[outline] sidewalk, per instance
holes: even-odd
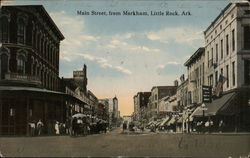
[[[209,132],[203,133],[191,132],[189,133],[175,132],[159,131],[156,131],[156,133],[163,134],[185,134],[200,135],[250,135],[250,132],[222,132],[224,133],[220,132],[216,132],[208,133]]]

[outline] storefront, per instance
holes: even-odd
[[[212,132],[216,132],[220,131],[220,122],[223,122],[223,131],[226,132],[249,132],[250,130],[250,103],[249,105],[250,97],[250,88],[248,87],[244,87],[242,88],[236,89],[232,91],[225,93],[219,98],[214,99],[211,103],[205,103],[206,108],[203,108],[199,107],[193,112],[192,117],[194,118],[193,122],[203,122],[203,125],[206,121],[210,121],[209,120],[213,122],[213,127]]]
[[[64,98],[65,94],[58,92],[37,88],[27,87],[19,87],[1,86],[0,89],[0,135],[29,135],[29,127],[28,123],[33,122],[37,123],[40,118],[45,126],[51,121],[65,122],[66,118],[66,111],[65,100]]]

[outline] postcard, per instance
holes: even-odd
[[[250,3],[246,0],[176,0],[42,0],[0,0],[0,157],[201,157],[250,158]]]

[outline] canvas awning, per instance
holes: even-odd
[[[172,117],[167,123],[168,127],[170,124],[174,124],[175,122],[175,117]]]
[[[154,122],[154,121],[152,121],[147,124],[148,126],[155,123]]]
[[[219,113],[220,111],[220,109],[225,109],[223,108],[228,107],[231,101],[234,97],[237,94],[234,92],[230,93],[224,95],[220,98],[214,100],[210,103],[205,103],[207,110],[204,111],[204,116],[213,116]],[[203,112],[202,108],[199,108],[199,107],[193,112],[192,116],[195,117],[199,117],[203,116]]]
[[[182,117],[181,117],[175,122],[178,123],[182,123],[183,121]]]
[[[170,118],[170,117],[167,116],[161,123],[160,126],[164,126]]]

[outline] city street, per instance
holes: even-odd
[[[134,134],[126,132],[124,135],[119,127],[118,128],[106,134],[97,134],[84,137],[55,136],[33,137],[0,137],[0,149],[3,155],[9,157],[46,157],[50,156],[55,157],[60,157],[98,156],[102,157],[106,156],[174,156],[183,157],[181,156],[190,157],[226,157],[233,156],[231,157],[247,156],[250,152],[250,134],[216,134],[208,135],[188,134],[152,133],[146,132],[142,134]]]

